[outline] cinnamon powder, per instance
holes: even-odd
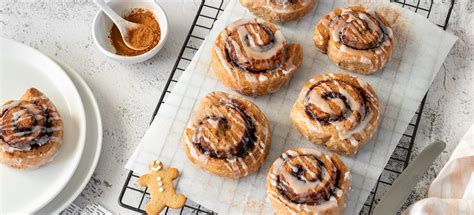
[[[114,47],[116,51],[116,54],[126,56],[134,56],[142,54],[149,51],[157,45],[160,40],[161,33],[159,24],[156,19],[153,13],[147,10],[139,8],[140,9],[135,9],[128,15],[123,18],[129,21],[140,24],[146,25],[151,28],[138,28],[133,30],[128,33],[132,41],[131,42],[138,47],[148,46],[148,48],[141,50],[135,50],[128,47],[124,42],[119,30],[116,25],[113,25],[110,31],[110,36],[111,42]],[[152,31],[147,30],[151,29]]]

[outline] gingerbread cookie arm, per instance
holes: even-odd
[[[175,168],[169,168],[168,171],[170,176],[172,180],[176,179],[179,175],[179,170]]]
[[[149,180],[147,179],[151,176],[149,174],[145,174],[145,175],[140,176],[137,181],[137,184],[142,187],[147,187],[148,185],[147,181]]]

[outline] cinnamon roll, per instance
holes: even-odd
[[[223,30],[219,35],[212,49],[212,66],[218,79],[227,87],[244,95],[251,96],[260,96],[275,92],[290,80],[302,63],[302,48],[297,44],[289,44],[279,29],[273,24],[259,20],[253,20],[241,19],[232,23]]]
[[[299,130],[302,135],[313,143],[322,145],[326,147],[330,150],[348,155],[353,155],[365,144],[371,139],[377,128],[377,124],[379,117],[379,102],[376,94],[373,88],[366,82],[354,76],[343,74],[325,74],[317,76],[309,81],[303,88],[291,111],[290,116],[295,127]]]
[[[330,157],[315,149],[301,148],[295,148],[284,153],[274,162],[269,171],[266,184],[268,197],[276,214],[325,214],[329,215],[338,214],[342,214],[349,193],[351,181],[351,174],[346,166],[336,153]]]
[[[193,164],[214,174],[225,177],[234,178],[245,176],[255,171],[262,166],[270,148],[270,131],[267,119],[257,106],[244,98],[236,97],[223,92],[212,92],[202,99],[202,100],[196,108],[185,130],[183,138],[183,142],[187,156]]]
[[[297,20],[310,12],[317,2],[316,0],[240,0],[240,3],[256,16],[272,22],[285,22]]]
[[[6,102],[0,109],[0,162],[11,167],[22,169],[38,167],[50,161],[54,157],[63,141],[63,122],[55,106],[45,95],[35,88],[29,88],[19,100],[14,100]]]
[[[383,68],[392,56],[393,48],[393,34],[390,26],[380,14],[372,13],[362,6],[351,6],[351,7],[340,9],[336,9],[323,17],[318,23],[315,28],[314,42],[317,48],[328,55],[329,59],[339,67],[343,69],[363,74],[371,74]]]

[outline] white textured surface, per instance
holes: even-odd
[[[304,58],[302,67],[297,71],[289,83],[277,92],[268,96],[249,98],[259,106],[269,120],[272,133],[272,142],[269,154],[263,166],[255,173],[237,180],[219,177],[198,169],[186,158],[184,146],[181,142],[182,133],[197,102],[207,94],[213,91],[224,91],[237,96],[217,80],[211,68],[211,48],[222,29],[239,18],[254,18],[237,0],[232,0],[227,7],[189,66],[183,73],[160,109],[154,121],[126,166],[139,174],[145,174],[150,161],[157,158],[165,163],[182,170],[176,189],[193,200],[216,212],[224,214],[259,213],[267,214],[272,212],[271,206],[266,200],[266,190],[265,183],[269,167],[280,154],[289,149],[296,147],[306,147],[315,148],[327,152],[323,147],[314,145],[302,137],[293,126],[289,118],[291,108],[304,84],[314,76],[330,72],[352,74],[359,77],[373,86],[378,95],[380,103],[380,118],[377,132],[369,143],[361,148],[355,156],[342,158],[351,170],[352,178],[351,189],[344,214],[352,214],[359,212],[398,142],[422,100],[431,83],[456,39],[453,35],[428,22],[424,17],[391,4],[391,10],[400,15],[394,29],[395,35],[395,52],[390,61],[382,71],[368,76],[360,75],[339,69],[314,47],[312,39],[314,25],[323,16],[336,8],[344,7],[346,2],[328,1],[321,2],[310,14],[297,22],[288,23],[279,27],[290,43],[299,43],[303,48]],[[430,35],[430,39],[426,40],[423,34]]]
[[[89,84],[98,100],[104,120],[104,147],[98,167],[91,181],[79,198],[75,202],[82,207],[90,202],[98,202],[117,214],[128,214],[132,212],[117,205],[117,199],[128,171],[122,167],[145,132],[152,112],[186,34],[199,2],[183,1],[164,1],[163,6],[168,15],[171,28],[170,37],[164,48],[157,56],[146,62],[134,65],[127,65],[110,61],[100,54],[93,43],[91,33],[92,19],[98,9],[90,1],[38,1],[28,0],[18,1],[6,0],[0,2],[0,36],[22,42],[50,55],[56,56],[77,70]],[[473,66],[474,34],[471,26],[474,26],[473,1],[457,0],[448,29],[460,38],[435,79],[429,92],[416,141],[413,157],[426,145],[437,138],[448,142],[448,147],[419,183],[408,202],[412,202],[426,195],[428,185],[448,159],[453,149],[474,119],[474,91]],[[429,19],[441,24],[446,10],[441,9],[436,13],[432,13]],[[433,8],[446,8],[448,3],[438,3]]]

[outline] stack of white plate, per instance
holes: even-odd
[[[30,170],[20,170],[0,165],[0,214],[23,213],[48,214],[57,214],[70,205],[85,187],[93,173],[100,155],[102,140],[102,124],[99,110],[95,99],[90,89],[81,77],[71,68],[55,59],[50,58],[38,51],[25,45],[10,40],[0,39],[0,105],[9,100],[17,100],[27,88],[34,87],[45,93],[57,107],[64,121],[64,142],[54,160],[38,169]]]

